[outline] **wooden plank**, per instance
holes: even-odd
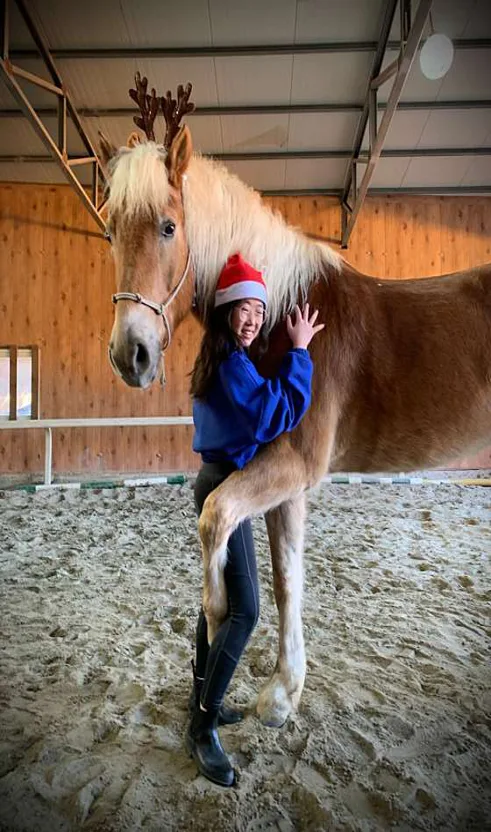
[[[460,197],[449,200],[442,200],[442,271],[446,273],[467,269],[474,265],[469,246],[469,212],[471,198]]]

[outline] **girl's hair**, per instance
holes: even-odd
[[[244,301],[235,301],[213,309],[208,320],[205,324],[205,330],[198,355],[191,373],[190,393],[194,398],[203,399],[208,395],[215,380],[219,366],[239,345],[231,325],[232,312],[235,306]],[[254,342],[254,354],[257,361],[267,350],[267,336],[264,322]]]

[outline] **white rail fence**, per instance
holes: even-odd
[[[57,429],[103,427],[138,427],[161,426],[192,425],[193,421],[192,416],[173,416],[171,417],[130,417],[112,418],[72,419],[10,420],[0,421],[0,430],[24,430],[43,429],[45,434],[44,486],[52,485],[52,430]]]

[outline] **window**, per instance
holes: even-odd
[[[13,420],[20,419],[39,419],[39,347],[22,347],[8,346],[0,348],[0,418]]]

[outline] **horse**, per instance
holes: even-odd
[[[159,375],[162,351],[169,346],[173,332],[192,310],[204,322],[212,306],[217,277],[228,256],[238,251],[262,273],[268,289],[267,325],[270,333],[269,349],[259,370],[271,376],[289,345],[283,320],[296,304],[308,301],[326,327],[309,345],[314,369],[311,407],[296,429],[262,448],[244,469],[234,472],[207,498],[199,522],[204,574],[203,603],[210,641],[226,615],[227,599],[223,575],[229,535],[243,519],[264,513],[273,566],[274,595],[279,615],[279,646],[276,667],[257,699],[257,713],[264,724],[279,727],[299,704],[307,669],[302,628],[303,558],[306,493],[329,471],[386,472],[436,467],[485,446],[491,436],[491,264],[440,277],[405,280],[378,279],[358,273],[338,252],[292,227],[262,202],[261,196],[215,160],[194,154],[190,129],[184,125],[166,147],[152,140],[117,149],[102,136],[100,153],[108,175],[108,227],[114,254],[117,287],[115,317],[109,347],[111,363],[127,385],[148,388]]]

